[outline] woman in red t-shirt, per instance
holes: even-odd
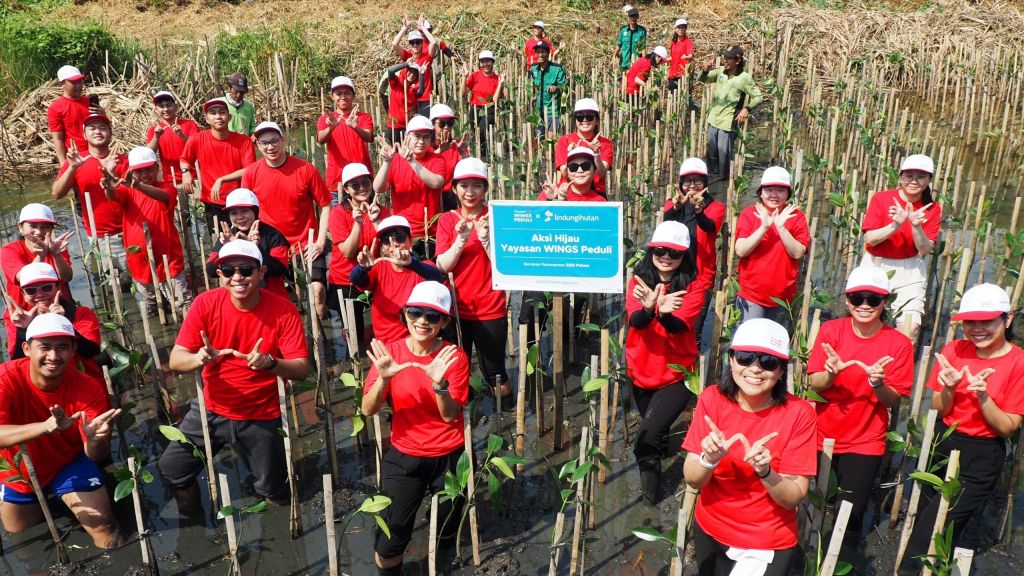
[[[459,200],[452,191],[454,170],[459,161],[469,156],[469,136],[465,132],[461,137],[455,138],[454,130],[457,120],[455,112],[447,105],[438,103],[430,107],[429,119],[433,127],[433,140],[431,145],[435,153],[444,160],[445,169],[442,175],[445,180],[441,196],[441,206],[442,212],[459,208]]]
[[[634,452],[640,472],[643,498],[649,505],[656,505],[659,500],[661,458],[671,426],[693,396],[686,384],[687,373],[670,367],[673,363],[691,371],[695,368],[698,354],[693,326],[703,301],[703,291],[689,291],[698,275],[690,249],[689,231],[684,224],[668,220],[658,225],[626,289],[626,311],[630,327],[625,346],[628,374],[633,380],[633,396],[642,418],[637,434]]]
[[[687,35],[688,21],[684,18],[680,18],[675,21],[673,34],[670,43],[669,51],[671,59],[667,85],[670,91],[676,90],[679,82],[687,73],[687,67],[694,54],[693,40]]]
[[[512,389],[504,366],[508,325],[505,293],[492,287],[488,208],[485,201],[489,186],[487,166],[478,158],[465,158],[456,165],[453,182],[461,206],[440,216],[437,235],[438,265],[440,269],[453,275],[459,325],[462,339],[461,344],[467,355],[471,355],[475,346],[478,353],[479,364],[485,380],[493,389],[496,396],[500,393],[502,408],[512,407]]]
[[[889,291],[887,274],[878,267],[860,266],[852,271],[846,285],[846,306],[850,316],[829,321],[822,325],[814,342],[807,368],[810,386],[828,401],[817,403],[817,448],[822,451],[824,439],[830,438],[835,441],[832,459],[832,467],[843,490],[837,497],[837,504],[844,500],[851,502],[852,509],[839,559],[848,562],[855,561],[863,517],[886,449],[886,435],[889,423],[889,409],[898,406],[899,397],[908,395],[912,386],[914,360],[913,345],[907,337],[881,321]]]
[[[789,335],[783,326],[763,317],[739,324],[732,340],[728,368],[719,384],[702,390],[683,447],[688,453],[683,467],[686,484],[700,490],[695,511],[695,537],[696,559],[700,576],[711,576],[730,573],[783,576],[802,558],[797,541],[797,507],[807,494],[810,478],[816,471],[814,410],[809,403],[787,392],[786,363],[789,359]]]
[[[480,157],[487,157],[489,148],[489,127],[495,125],[495,108],[503,93],[503,77],[494,70],[495,58],[493,52],[489,50],[484,50],[479,53],[478,60],[478,69],[468,75],[464,84],[466,97],[472,107],[473,124],[477,127],[480,146]]]
[[[897,297],[891,307],[912,318],[909,338],[915,340],[919,330],[926,301],[927,269],[924,258],[934,248],[941,225],[942,207],[933,200],[930,184],[934,173],[934,164],[927,155],[909,155],[901,164],[898,189],[880,191],[873,196],[868,206],[862,225],[865,243],[864,262],[870,262],[893,274],[890,284]],[[898,316],[896,326],[901,329],[904,323]]]
[[[391,497],[392,503],[383,514],[391,533],[390,537],[378,530],[375,545],[375,562],[380,574],[401,574],[402,559],[415,525],[416,515],[424,496],[444,489],[445,473],[453,472],[463,451],[463,408],[468,401],[469,379],[469,362],[464,351],[440,338],[441,331],[450,323],[451,295],[448,289],[438,282],[428,281],[416,285],[399,314],[408,331],[407,337],[386,345],[378,339],[373,340],[368,355],[373,364],[364,385],[361,410],[369,416],[377,413],[386,400],[393,407],[391,445],[382,462],[382,491]],[[457,499],[441,502],[438,517],[441,521],[441,546],[453,545],[460,522],[461,502]]]
[[[21,239],[9,242],[0,249],[0,267],[6,280],[6,291],[15,304],[25,307],[27,303],[20,293],[19,272],[25,265],[36,261],[48,263],[56,270],[63,295],[70,299],[71,295],[69,285],[73,275],[70,256],[67,250],[67,244],[73,232],[67,232],[55,238],[54,231],[57,223],[52,211],[47,205],[32,202],[23,207],[19,214],[18,229]]]
[[[637,59],[630,67],[626,74],[624,82],[624,87],[626,95],[639,95],[642,89],[646,92],[648,85],[648,81],[650,74],[654,68],[663,63],[671,62],[671,60],[667,51],[663,46],[657,46],[649,53],[642,57]]]
[[[576,101],[574,107],[574,118],[576,126],[576,131],[562,136],[557,140],[555,148],[555,165],[560,174],[559,184],[568,182],[568,173],[567,166],[569,150],[581,146],[586,146],[593,150],[596,156],[593,189],[602,196],[607,196],[607,173],[614,161],[614,142],[600,133],[600,107],[596,100],[589,98],[581,98]]]
[[[960,450],[958,479],[962,487],[947,514],[943,530],[953,523],[953,545],[958,547],[960,538],[975,512],[980,512],[997,485],[1006,455],[1006,440],[1020,429],[1024,412],[1024,351],[1009,341],[1012,337],[1011,324],[1014,318],[1008,293],[994,284],[980,284],[965,291],[958,312],[951,320],[962,321],[964,338],[947,344],[936,357],[937,361],[928,380],[928,387],[933,390],[932,408],[938,411],[942,421],[936,424],[936,437],[941,437],[949,427],[956,426],[955,431],[937,447],[933,461],[938,461],[955,450]],[[934,490],[927,488],[905,557],[911,559],[927,553],[937,512],[941,499]]]

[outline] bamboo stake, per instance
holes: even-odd
[[[526,421],[525,407],[526,403],[527,373],[527,325],[519,324],[519,347],[518,358],[519,368],[516,407],[516,424],[515,453],[521,457],[525,457]],[[520,463],[516,465],[517,476],[521,476],[524,470],[524,465]]]
[[[142,511],[142,501],[138,484],[138,476],[139,470],[136,460],[134,456],[128,456],[128,467],[133,477],[132,494],[135,517],[141,550],[141,554],[144,572],[146,576],[159,576],[159,570],[152,553],[149,532],[145,527]]]
[[[471,542],[474,566],[479,567],[481,563],[479,538],[476,507],[475,492],[475,455],[473,447],[471,424],[467,418],[464,429],[464,436],[465,450],[469,459],[468,478],[466,488],[467,505],[469,506],[469,515]]]
[[[916,518],[920,495],[920,484],[913,481],[907,514],[901,533],[897,555],[893,571],[893,576],[898,576],[898,571],[903,559]],[[929,410],[925,427],[917,470],[923,472],[927,470],[937,415],[937,410]]]
[[[301,522],[297,484],[292,455],[292,429],[290,425],[286,405],[287,394],[284,380],[278,376],[277,385],[282,429],[284,433],[284,445],[290,495],[290,536],[294,540],[303,534],[303,527]]]
[[[558,512],[556,516],[551,548],[548,576],[558,576],[557,568],[559,563],[561,550],[561,544],[564,528],[565,516],[564,512]]]
[[[217,484],[217,477],[214,465],[214,456],[211,442],[206,405],[202,381],[198,371],[193,373],[197,394],[197,404],[200,411],[201,424],[204,443],[204,452],[205,452],[211,503],[215,507],[218,499]]]
[[[825,438],[823,442],[823,449],[819,461],[819,472],[816,483],[815,490],[820,494],[822,503],[822,508],[815,510],[812,525],[812,531],[820,533],[824,522],[825,512],[825,502],[827,501],[831,475],[832,463],[832,459],[835,443],[835,439],[831,438]],[[816,547],[813,538],[810,546]]]
[[[676,549],[672,559],[670,570],[672,576],[682,576],[685,565],[685,553],[687,538],[687,532],[689,527],[693,509],[699,491],[687,486],[685,490],[684,500],[678,512],[677,523]]]
[[[585,479],[577,484],[577,491],[574,518],[572,545],[570,556],[570,569],[569,574],[576,574],[576,570],[579,559],[579,550],[580,542],[583,536],[584,524],[584,518],[586,514],[585,496],[587,480]],[[579,461],[581,464],[586,461],[590,438],[590,428],[585,426],[581,429],[580,452]]]
[[[228,541],[229,553],[231,560],[231,571],[237,576],[242,576],[239,560],[237,554],[238,548],[237,537],[234,514],[225,514],[223,518],[225,522]],[[222,495],[222,501],[223,507],[231,506],[231,498],[229,490],[228,477],[224,474],[219,474],[219,482]]]
[[[553,341],[553,394],[554,410],[552,426],[552,450],[557,452],[563,449],[563,426],[565,389],[564,380],[564,352],[565,303],[563,294],[554,294],[552,300],[554,326],[552,335]]]
[[[936,518],[929,541],[928,555],[931,556],[935,554],[935,536],[944,530],[945,522],[951,503],[950,499],[942,495]],[[959,472],[959,468],[960,450],[952,450],[949,456],[944,480],[947,482],[957,476]],[[930,576],[932,572],[926,565],[923,571],[924,576]]]
[[[842,501],[838,515],[834,525],[828,550],[820,572],[821,576],[833,576],[837,564],[838,558],[852,509],[852,503],[847,500]]]
[[[338,561],[338,553],[335,530],[335,520],[333,490],[333,482],[330,474],[324,474],[322,478],[324,505],[324,520],[327,537],[328,569],[329,576],[338,576],[339,572]]]
[[[437,554],[438,532],[438,520],[439,494],[436,493],[432,495],[430,509],[429,535],[428,544],[428,572],[429,576],[436,576],[437,572]]]
[[[971,568],[974,555],[974,550],[957,547],[954,550],[954,558],[955,562],[952,571],[951,576],[969,576],[971,572]]]
[[[43,514],[52,539],[56,547],[59,562],[62,566],[70,564],[69,554],[54,520],[31,458],[24,443],[18,445],[21,457],[29,476],[32,487]]]
[[[606,379],[600,390],[599,427],[599,451],[606,456],[608,448],[609,386],[607,378],[610,373],[610,331],[606,328],[602,328],[601,332],[600,355],[600,375]],[[607,468],[601,460],[599,464],[598,482],[603,485],[607,478]]]

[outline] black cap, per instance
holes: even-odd
[[[631,9],[627,11],[627,16],[630,17],[639,17],[639,10],[635,8],[631,8]]]
[[[235,88],[241,91],[248,91],[248,85],[247,78],[244,74],[237,72],[228,76],[227,81],[230,86]]]
[[[722,52],[722,56],[726,58],[734,58],[743,59],[744,52],[742,48],[738,44],[730,47]]]

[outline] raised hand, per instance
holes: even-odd
[[[68,151],[66,158],[70,169],[77,169],[83,165],[87,158],[80,155],[76,148]]]
[[[912,205],[908,202],[905,207],[896,202],[889,210],[889,214],[892,219],[897,225],[901,225],[908,220],[909,216],[912,211]]]
[[[182,137],[185,135],[184,134],[183,130],[179,124],[175,123],[175,124],[171,126],[172,131],[178,136]]]
[[[843,361],[833,347],[827,343],[823,343],[822,348],[826,355],[825,368],[828,373],[832,375],[836,375],[850,366],[856,364],[864,365],[857,360]]]
[[[391,355],[384,344],[379,339],[372,339],[370,345],[370,350],[367,351],[367,355],[377,370],[379,376],[385,380],[389,380],[403,370],[413,365],[411,362],[403,363],[397,363]]]
[[[917,210],[914,210],[909,214],[908,218],[913,226],[921,226],[929,220],[926,217],[926,213],[933,203],[930,203]]]
[[[233,355],[235,351],[229,348],[219,350],[213,347],[205,331],[201,331],[200,334],[204,344],[196,353],[197,361],[204,366],[224,356]]]
[[[759,203],[755,205],[755,213],[760,220],[760,227],[765,230],[769,229],[772,225],[775,216],[763,204]]]
[[[936,353],[935,357],[940,366],[940,370],[937,377],[938,381],[944,386],[951,389],[955,389],[963,379],[965,375],[965,371],[960,371],[953,367],[942,353]]]
[[[486,217],[479,217],[471,222],[476,232],[478,239],[486,246],[489,242],[490,239],[489,234],[489,219]]]
[[[454,345],[448,345],[441,350],[429,364],[425,365],[417,363],[413,365],[422,370],[435,385],[439,385],[443,381],[448,370],[454,363],[457,358],[458,347]]]
[[[470,137],[469,133],[465,133],[452,141],[452,145],[456,148],[463,159],[469,157],[470,153]]]
[[[473,228],[472,224],[464,217],[460,217],[454,228],[458,238],[464,242],[468,240]]]
[[[410,163],[414,160],[413,143],[413,137],[407,133],[401,145],[398,148],[396,153]]]
[[[694,209],[699,212],[704,208],[704,191],[690,190],[685,197],[686,201],[688,201]]]
[[[563,201],[567,198],[568,183],[557,184],[557,185],[551,183],[550,181],[546,181],[542,186],[542,190],[548,200]]]
[[[82,416],[81,412],[76,413],[69,417],[65,412],[61,406],[55,404],[51,406],[49,410],[51,415],[44,423],[44,429],[46,434],[62,433],[68,429]]]
[[[347,126],[353,129],[357,128],[358,124],[358,114],[359,106],[357,102],[352,107],[349,113],[349,117],[344,120]]]
[[[224,244],[236,238],[233,235],[227,222],[221,221],[220,223],[221,227],[221,231],[218,233],[220,241],[223,245]]]
[[[340,115],[332,111],[328,111],[325,115],[325,123],[327,127],[332,129],[336,128],[340,125],[342,121]]]
[[[364,213],[368,210],[366,202],[358,203],[354,201],[352,203],[352,210],[351,214],[354,222],[361,224]]]
[[[44,240],[44,246],[47,251],[55,256],[58,256],[67,249],[68,243],[72,234],[71,230],[55,238],[53,232],[51,231]]]
[[[374,201],[370,203],[364,211],[368,216],[371,222],[375,223],[379,220],[381,209],[374,197]]]
[[[966,389],[975,393],[979,401],[983,400],[988,396],[987,391],[987,378],[996,372],[994,368],[985,368],[976,375],[971,372],[968,366],[965,366],[963,372],[969,383]]]
[[[50,306],[46,308],[46,312],[51,313],[62,315],[65,315],[65,309],[58,301],[54,301]]]
[[[885,367],[895,360],[890,356],[884,356],[869,366],[862,362],[857,361],[860,366],[864,369],[868,376],[869,381],[872,385],[879,386],[884,383],[885,375]]]
[[[774,218],[774,224],[779,231],[784,228],[787,221],[795,215],[797,208],[797,206],[793,204],[789,204],[777,212]]]
[[[707,436],[702,440],[701,445],[705,461],[712,465],[716,464],[728,454],[730,448],[735,442],[741,441],[746,445],[746,439],[742,433],[738,433],[728,438],[706,414],[704,417],[706,423],[711,430]]]
[[[653,312],[658,299],[658,292],[661,288],[661,284],[657,284],[654,289],[650,288],[640,277],[634,276],[636,283],[634,287],[633,294],[634,298],[636,298],[643,308],[649,312]]]
[[[251,225],[247,235],[246,234],[246,239],[254,243],[258,243],[260,238],[259,229],[260,221],[256,218]]]
[[[401,267],[408,267],[412,262],[412,254],[411,250],[400,248],[393,248],[390,254],[377,259],[377,262],[386,261]]]
[[[380,155],[382,163],[391,162],[398,150],[398,145],[387,143],[382,137],[378,137],[378,142],[380,146]]]
[[[765,444],[777,436],[779,432],[773,432],[758,440],[747,447],[746,437],[740,437],[747,449],[743,459],[753,468],[757,476],[766,476],[770,469],[772,456]]]
[[[164,133],[165,129],[165,127],[162,121],[161,120],[154,128],[154,135],[159,138]]]
[[[357,264],[363,268],[369,270],[377,261],[373,255],[377,252],[378,242],[379,242],[375,237],[370,246],[363,246],[356,256]]]
[[[657,298],[658,313],[664,315],[669,315],[673,313],[681,307],[683,296],[688,291],[684,290],[671,293],[666,293],[666,286],[660,283]]]
[[[248,353],[243,353],[236,350],[232,352],[235,357],[246,360],[248,367],[252,370],[260,370],[269,369],[273,364],[273,360],[272,355],[261,353],[259,349],[263,342],[263,338],[259,338],[256,342],[252,350]]]
[[[121,409],[111,409],[99,415],[90,422],[84,412],[80,412],[75,415],[81,417],[82,429],[87,439],[91,441],[104,441],[109,439],[113,430],[112,421],[121,413]]]
[[[26,328],[34,318],[37,313],[37,308],[34,306],[27,310],[23,309],[16,303],[8,299],[8,310],[10,317],[12,323],[19,328]]]

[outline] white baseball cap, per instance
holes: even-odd
[[[653,52],[661,58],[669,62],[671,59],[665,47],[663,46],[658,46],[654,48]]]
[[[53,266],[45,262],[32,262],[22,267],[18,274],[18,283],[23,287],[38,283],[55,283],[59,282],[59,278]]]
[[[67,81],[74,81],[87,77],[78,68],[70,65],[64,65],[57,70],[57,79],[62,82]]]
[[[215,106],[222,106],[226,109],[228,109],[228,105],[227,100],[223,97],[216,97],[208,100],[204,103],[203,108],[204,112]]]
[[[283,136],[283,133],[280,127],[276,122],[270,121],[264,121],[258,124],[253,132],[253,137],[258,137],[259,134],[265,131],[271,130],[276,131],[279,135]]]
[[[568,151],[567,158],[571,158],[575,156],[588,156],[591,158],[596,158],[596,155],[593,149],[588,146],[584,145],[577,145]]]
[[[767,318],[754,318],[740,324],[734,333],[731,345],[731,350],[765,353],[787,360],[789,359],[789,343],[790,337],[785,327]]]
[[[442,313],[449,316],[451,312],[451,294],[449,289],[439,282],[433,281],[425,281],[415,285],[408,298],[405,305],[408,307],[413,306],[424,308],[428,308]]]
[[[332,91],[337,88],[346,86],[350,88],[355,92],[355,86],[353,81],[349,77],[345,76],[336,76],[331,80],[330,88]]]
[[[134,148],[129,151],[128,156],[129,168],[132,170],[143,169],[157,164],[157,157],[155,151],[145,146],[140,146]]]
[[[455,112],[448,105],[438,103],[432,106],[429,111],[429,118],[431,122],[437,119],[455,118],[456,116]]]
[[[905,158],[901,164],[900,171],[901,172],[908,170],[916,170],[925,172],[934,175],[934,164],[931,158],[922,154],[914,154]]]
[[[687,26],[688,26],[688,23],[686,18],[680,18],[675,21],[674,27]]]
[[[368,168],[363,163],[349,163],[343,168],[340,181],[344,185],[354,179],[364,176],[370,176],[371,174]]]
[[[407,133],[426,131],[429,132],[433,132],[433,126],[431,120],[421,115],[416,115],[411,118],[407,124]]]
[[[66,318],[60,314],[52,313],[45,313],[39,315],[31,321],[26,331],[26,342],[36,338],[59,337],[69,337],[74,338],[76,335],[73,324]]]
[[[259,208],[259,202],[258,198],[253,191],[247,188],[237,188],[227,195],[225,203],[225,210],[229,210],[235,208]]]
[[[596,100],[591,98],[581,98],[576,101],[574,107],[574,112],[587,111],[600,112],[600,107]]]
[[[452,180],[455,181],[466,178],[478,178],[486,181],[488,177],[488,170],[486,164],[478,158],[470,157],[459,160],[454,169],[454,174]]]
[[[263,263],[263,258],[261,253],[256,244],[248,240],[242,239],[236,239],[226,243],[220,248],[216,262],[218,265],[231,257],[242,257],[257,261],[261,266]]]
[[[163,90],[155,93],[152,97],[152,101],[155,103],[162,99],[167,98],[173,100],[171,101],[176,101],[176,99],[172,93],[168,91],[163,91]]]
[[[990,320],[1010,311],[1011,307],[1009,295],[999,286],[989,283],[983,283],[970,288],[963,294],[957,314],[952,317],[953,321],[972,320]]]
[[[42,223],[57,224],[52,211],[47,205],[36,203],[31,203],[24,206],[21,210],[19,216],[19,224],[27,222],[32,223]]]
[[[653,233],[651,240],[646,245],[651,248],[656,247],[663,247],[678,250],[688,250],[690,243],[690,236],[686,225],[676,221],[668,220],[658,225]]]
[[[411,226],[406,218],[402,216],[390,216],[383,219],[377,227],[377,237],[379,238],[383,237],[385,232],[391,229],[398,228],[405,228],[411,231]]]
[[[414,30],[407,33],[407,40],[411,42],[417,40],[421,41],[424,39],[423,34],[416,30]]]
[[[791,189],[791,180],[790,173],[784,168],[777,166],[773,166],[766,169],[761,176],[760,187],[769,186],[783,186]]]
[[[865,264],[853,269],[846,283],[845,293],[865,291],[886,295],[890,294],[888,274],[882,269],[869,264]]]
[[[683,161],[680,167],[678,175],[681,177],[692,174],[697,174],[707,176],[708,174],[708,169],[706,163],[701,158],[691,157]]]
[[[479,53],[478,60],[482,60],[486,59],[495,60],[495,56],[491,50],[483,50]]]
[[[532,27],[538,27],[542,29],[546,29],[544,28],[546,27],[544,22],[540,20],[533,22]]]

